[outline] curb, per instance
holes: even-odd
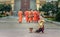
[[[44,20],[47,22],[48,22],[56,24],[60,26],[60,22],[53,21],[46,19]]]

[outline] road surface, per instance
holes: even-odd
[[[34,33],[35,29],[36,30],[38,26],[38,24],[33,22],[34,23],[26,23],[26,22],[23,18],[23,23],[18,23],[18,17],[15,17],[11,16],[13,17],[0,18],[0,37],[60,37],[60,26],[52,23],[46,22],[45,22],[44,26],[45,24],[45,28],[44,33]],[[35,28],[33,29],[33,33],[29,33],[29,28],[31,27]]]

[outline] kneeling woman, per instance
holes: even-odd
[[[40,20],[38,22],[38,30],[35,31],[39,33],[40,32],[44,33],[44,22],[45,22],[42,16],[40,16]]]

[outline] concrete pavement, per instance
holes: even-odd
[[[23,23],[19,24],[18,21],[18,17],[8,17],[4,18],[0,18],[0,37],[60,37],[60,26],[57,25],[52,23],[46,22],[45,23],[45,32],[43,33],[34,33],[34,31],[37,29],[38,25],[37,23],[26,23],[25,19],[24,21],[23,19]],[[33,33],[29,33],[29,28],[32,27],[34,28],[33,32]]]

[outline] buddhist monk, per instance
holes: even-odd
[[[36,22],[37,22],[37,11],[35,9],[33,12],[33,21]]]
[[[19,20],[18,18],[19,23],[22,23],[22,17],[23,11],[22,13],[21,8],[19,12],[18,10],[18,14]]]
[[[32,18],[33,14],[31,10],[29,12],[29,23],[32,22],[33,18],[33,16]]]
[[[26,21],[27,23],[29,18],[28,17],[29,14],[27,13],[30,11],[27,10],[24,12]]]

